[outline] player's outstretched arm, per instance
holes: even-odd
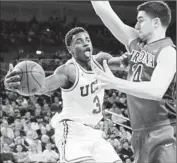
[[[167,47],[162,50],[159,55],[157,59],[157,65],[153,73],[150,81],[143,81],[137,82],[129,81],[118,78],[115,77],[110,70],[106,62],[104,62],[104,68],[105,72],[98,69],[96,70],[98,71],[96,77],[97,79],[102,80],[105,84],[106,88],[112,89],[116,89],[122,92],[141,98],[147,99],[154,100],[158,101],[162,99],[169,86],[173,79],[176,72],[176,53],[175,49],[171,47]],[[169,72],[165,74],[164,73],[164,72]],[[141,75],[140,78],[141,80]]]
[[[138,37],[137,31],[133,28],[123,23],[121,19],[118,16],[113,10],[110,5],[109,1],[91,1],[93,7],[97,15],[100,17],[102,21],[105,25],[111,32],[120,42],[126,46],[128,46],[130,42]]]
[[[54,71],[54,73],[53,74],[47,77],[46,77],[45,81],[44,88],[43,88],[37,93],[40,94],[41,94],[53,91],[61,87],[62,88],[66,87],[66,85],[67,85],[69,81],[74,83],[74,77],[73,77],[75,73],[73,72],[73,75],[70,75],[70,73],[68,73],[74,71],[75,69],[75,67],[71,67],[74,65],[63,65],[59,67]]]
[[[35,95],[40,95],[46,93],[50,91],[52,91],[60,87],[65,87],[65,86],[68,82],[68,80],[74,80],[75,80],[73,76],[72,78],[73,79],[69,79],[72,77],[69,77],[68,72],[75,71],[73,70],[74,68],[70,66],[68,66],[62,65],[55,70],[53,74],[45,78],[45,82],[44,87]],[[20,85],[20,77],[17,72],[13,70],[13,65],[10,64],[8,73],[7,74],[5,77],[4,84],[6,89],[16,92],[18,92],[18,88]]]

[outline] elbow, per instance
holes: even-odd
[[[151,94],[153,98],[153,100],[157,101],[161,101],[165,93],[161,90],[159,89],[155,89],[155,92],[154,90],[152,94],[151,92]]]
[[[159,95],[155,95],[154,98],[155,101],[161,101],[163,97],[164,96]]]
[[[144,91],[144,95],[145,95],[147,99],[158,101],[161,101],[166,91],[166,89],[164,88],[165,87],[159,84],[158,85],[154,83],[150,84],[147,84],[145,89],[142,91]]]

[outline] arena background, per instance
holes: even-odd
[[[58,66],[63,64],[71,57],[66,50],[64,42],[64,37],[67,31],[76,26],[82,26],[89,32],[94,48],[94,53],[101,51],[105,51],[114,56],[119,56],[125,52],[124,46],[117,41],[103,24],[94,11],[90,2],[44,2],[35,2],[1,1],[0,36],[0,78],[1,82],[0,89],[0,117],[1,129],[0,134],[1,138],[1,153],[0,162],[4,163],[17,162],[56,162],[59,158],[59,154],[57,149],[54,144],[53,136],[54,132],[50,124],[50,120],[57,108],[60,112],[62,108],[62,102],[60,89],[53,92],[48,96],[35,96],[27,98],[21,96],[15,93],[5,90],[3,84],[4,76],[7,72],[9,63],[14,65],[23,60],[33,60],[37,62],[44,68],[46,75],[50,75]],[[95,127],[103,131],[103,137],[111,142],[123,161],[127,163],[133,162],[133,153],[130,141],[131,137],[131,130],[128,116],[126,100],[126,95],[117,91],[106,91],[104,103],[103,107],[104,111],[104,119]],[[113,8],[119,15],[124,22],[134,27],[136,20],[136,6],[143,1],[115,2],[111,2]],[[167,2],[172,10],[172,22],[167,32],[167,36],[171,37],[176,45],[176,1],[169,1]],[[120,69],[120,71],[115,73],[118,77],[126,78],[126,69]]]

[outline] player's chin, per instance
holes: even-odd
[[[145,39],[145,35],[143,33],[139,33],[139,37],[143,42]]]
[[[91,60],[91,56],[85,56],[84,59],[86,61],[90,61]]]

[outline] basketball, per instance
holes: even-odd
[[[33,61],[23,61],[19,63],[14,67],[15,72],[16,71],[17,71],[20,77],[20,85],[18,89],[18,92],[22,95],[27,96],[31,96],[38,92],[43,86],[44,85],[45,77],[45,73],[43,69],[40,65]]]

